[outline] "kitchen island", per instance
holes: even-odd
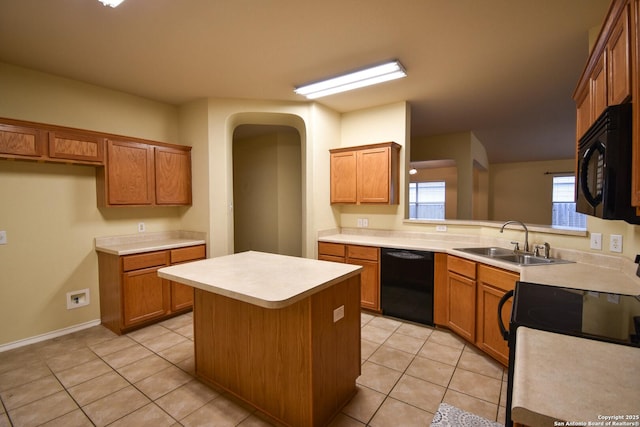
[[[194,335],[196,375],[204,381],[222,388],[255,407],[278,422],[293,426],[322,426],[327,424],[356,393],[355,380],[360,374],[360,266],[350,265],[250,251],[237,254],[163,268],[157,272],[160,277],[194,287]]]

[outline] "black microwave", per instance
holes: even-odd
[[[631,104],[627,103],[608,107],[580,139],[578,143],[578,149],[576,197],[576,208],[578,212],[604,219],[615,220],[624,220],[633,224],[640,224],[640,217],[636,216],[635,208],[631,204],[631,167],[632,149]]]

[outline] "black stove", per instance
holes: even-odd
[[[505,423],[506,427],[512,426],[511,411],[516,340],[516,329],[521,326],[550,332],[630,346],[640,347],[640,295],[630,295],[591,291],[525,282],[517,282],[515,289],[504,296],[497,311],[502,309],[504,303],[513,293],[513,300],[509,331],[501,324],[501,314],[498,313],[498,321],[509,346],[509,357],[506,416]]]
[[[599,340],[620,344],[640,347],[640,296],[590,291],[523,282],[518,282],[514,295],[511,324],[516,326],[523,326],[558,333]]]

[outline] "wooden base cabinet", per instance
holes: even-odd
[[[193,304],[193,288],[157,277],[157,269],[170,265],[205,258],[205,245],[198,245],[189,247],[121,256],[98,252],[101,317],[102,324],[118,335],[190,310]]]
[[[339,243],[318,242],[318,259],[321,260],[359,265],[363,267],[361,274],[361,307],[373,311],[380,312],[380,248],[367,246],[338,244]]]
[[[477,307],[476,330],[476,345],[504,365],[508,365],[509,351],[507,344],[500,332],[498,324],[498,304],[505,292],[515,289],[515,283],[520,279],[518,274],[483,264],[478,264],[477,271]],[[509,324],[512,304],[510,299],[505,304],[502,311],[502,321],[506,328]]]
[[[503,295],[508,291],[513,290],[519,278],[519,274],[484,264],[449,255],[446,260],[447,272],[438,274],[438,258],[436,258],[436,267],[434,320],[436,324],[447,327],[507,367],[509,350],[506,342],[502,337],[498,324],[498,304]],[[511,301],[509,300],[502,309],[502,319],[505,326],[509,325],[511,310]],[[446,306],[445,313],[437,306]],[[440,258],[441,270],[443,262]]]
[[[476,264],[475,262],[453,256],[449,256],[447,262],[448,275],[447,280],[447,326],[462,337],[471,342],[475,342],[475,334],[476,322],[475,318],[476,300]]]

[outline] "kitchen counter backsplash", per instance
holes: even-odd
[[[137,253],[155,251],[197,245],[206,243],[206,233],[202,232],[179,230],[172,231],[148,232],[128,235],[95,237],[95,247],[96,251],[104,252],[119,255],[127,255]]]

